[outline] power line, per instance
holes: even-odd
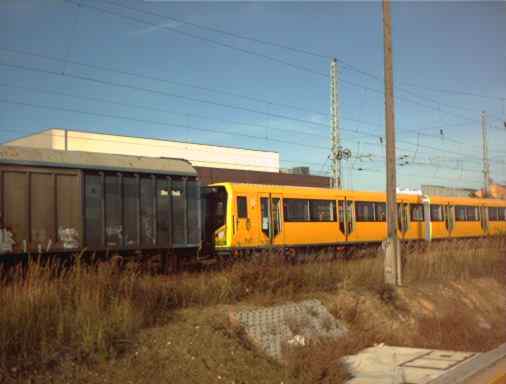
[[[156,94],[164,96],[173,97],[189,101],[203,103],[255,113],[303,123],[318,126],[323,126],[327,128],[326,124],[311,121],[293,117],[261,111],[245,107],[215,102],[210,100],[201,99],[155,90],[149,88],[139,87],[121,83],[117,83],[80,75],[70,74],[63,74],[59,72],[47,70],[39,68],[30,67],[19,65],[0,63],[0,66],[2,66],[30,71],[40,72],[57,76],[68,77],[96,83],[103,85],[108,85]],[[403,140],[399,140],[398,142],[413,146],[460,155],[467,155],[463,153],[449,150],[445,148],[440,148],[427,145],[422,145],[418,143],[414,143]],[[371,136],[377,138],[381,136],[377,134],[378,133],[358,130],[343,129],[345,131],[366,136]]]
[[[169,26],[163,26],[161,30],[168,30],[172,32],[215,45],[239,51],[249,55],[260,57],[267,60],[288,66],[292,68],[314,74],[319,76],[328,77],[328,74],[316,71],[308,67],[299,65],[268,55],[229,44],[191,33],[172,28]],[[72,0],[64,0],[64,1],[75,5],[80,4],[81,7],[92,9],[99,12],[112,15],[146,25],[151,26],[157,26],[156,24],[140,19],[115,12],[111,12],[110,10],[94,6],[88,4],[78,3]]]
[[[248,134],[240,133],[236,131],[227,131],[204,128],[199,128],[182,124],[169,123],[159,121],[135,118],[124,116],[79,110],[77,109],[51,106],[3,99],[0,99],[0,102],[8,104],[32,107],[33,108],[54,110],[89,115],[99,117],[104,117],[131,121],[164,126],[169,127],[174,127],[220,134],[230,135],[235,137],[239,136],[251,139],[266,140],[266,137],[258,136]],[[268,138],[267,140],[282,143],[299,146],[318,149],[328,149],[327,147],[312,145],[306,143],[302,143],[282,140],[274,138]]]
[[[288,61],[276,58],[272,56],[242,48],[226,43],[184,31],[168,26],[162,26],[161,29],[203,41],[212,44],[228,48],[259,57],[300,70],[304,71],[327,78],[330,76],[325,73],[316,71],[308,67],[298,65]],[[110,11],[110,10],[86,4],[78,3],[72,0],[63,0],[69,3],[94,10],[100,12],[129,20],[151,26],[159,26],[156,24],[140,19],[115,12]],[[374,92],[382,95],[383,91],[378,89],[369,87],[364,85],[346,80],[342,80],[342,84],[347,84]],[[404,97],[403,99],[412,103],[432,109],[436,109],[435,107],[412,100]],[[440,105],[445,105],[442,103],[429,99],[429,101],[435,102]],[[468,118],[470,117],[454,114],[456,116]],[[166,17],[163,15],[159,15],[159,17]],[[396,97],[397,101],[402,99]],[[463,108],[450,106],[452,108]],[[424,98],[415,95],[415,97]],[[139,12],[145,12],[143,11],[136,10]]]
[[[70,140],[93,141],[118,144],[121,143],[136,146],[142,145],[143,146],[168,149],[165,145],[151,143],[149,144],[137,144],[132,142],[118,139],[111,139],[92,137],[82,137],[72,136]],[[205,160],[195,159],[194,162],[209,163],[219,163],[223,165],[233,165],[242,166],[250,164],[231,162],[207,161]],[[282,162],[303,165],[320,165],[320,163],[289,160],[282,160]],[[99,132],[95,131],[77,130],[76,133],[88,133],[98,135],[114,135],[114,133]],[[65,138],[65,135],[51,132],[36,132],[35,134],[56,137]],[[66,112],[72,112],[90,114],[95,115],[95,113],[80,111],[54,107],[55,109],[62,110]],[[47,106],[40,106],[29,103],[9,102],[9,103],[25,105],[33,107],[52,108]],[[27,132],[23,130],[11,129],[5,129],[4,132],[19,132],[25,134],[34,134],[33,132]],[[432,164],[424,163],[421,162],[411,163],[417,166],[425,166],[436,167]],[[461,169],[466,172],[479,173],[481,172],[478,170]],[[383,171],[378,169],[370,170],[364,168],[360,171],[372,171],[376,172]],[[104,117],[107,117],[123,119],[123,117],[112,115],[107,115]],[[454,170],[454,168],[441,166],[439,164],[436,168],[440,168]],[[143,137],[140,139],[151,140],[159,140],[161,139],[153,138]],[[213,132],[225,134],[229,134],[229,132],[223,131],[213,131]],[[173,126],[173,124],[160,123],[158,124],[163,124],[167,126]],[[189,127],[189,129],[202,130],[199,128]],[[254,165],[257,167],[270,168],[266,166]],[[305,144],[300,144],[300,146],[313,147]],[[125,119],[137,121],[138,119],[125,118]],[[380,158],[384,158],[384,156],[374,156]],[[447,177],[443,178],[440,179],[453,179]],[[282,141],[286,143],[292,144],[294,143]],[[249,150],[256,150],[254,149],[242,148]],[[415,177],[420,175],[411,174]],[[327,175],[328,175],[328,172],[322,172]],[[5,102],[4,100],[0,100],[0,102]],[[201,150],[198,152],[206,152]]]
[[[79,61],[51,56],[46,54],[38,53],[12,48],[0,47],[0,50],[13,53],[36,57],[56,62],[62,62],[113,73],[154,81],[167,83],[214,93],[241,98],[246,100],[289,108],[320,115],[327,117],[330,114],[319,111],[316,111],[295,105],[276,102],[272,100],[254,97],[238,93],[225,90],[201,86],[185,82],[177,81],[159,77],[147,75],[139,72],[133,72],[94,64],[86,63]]]
[[[290,46],[274,42],[260,39],[253,37],[245,36],[238,33],[227,31],[225,30],[180,19],[150,11],[143,10],[136,8],[127,6],[124,4],[108,0],[104,0],[100,2],[112,4],[120,8],[127,9],[141,13],[160,17],[200,29],[214,32],[230,36],[236,38],[274,47],[283,49],[324,59],[327,59],[331,56],[325,54],[300,48]]]
[[[74,64],[80,66],[96,69],[118,74],[174,84],[181,86],[189,87],[206,91],[224,94],[249,100],[265,103],[269,105],[276,105],[293,109],[312,113],[328,117],[328,113],[320,112],[293,105],[274,102],[270,100],[247,96],[233,92],[194,85],[194,84],[185,83],[147,75],[139,73],[126,71],[114,68],[96,65],[73,60],[60,58],[44,54],[27,51],[24,50],[0,47],[0,49],[8,52],[40,58],[56,62],[61,62]],[[357,119],[344,117],[343,120],[351,121],[363,125],[372,125],[382,127],[382,125]],[[423,136],[432,137],[441,137],[436,135],[432,135],[424,133]],[[461,144],[463,143],[453,139],[448,139],[457,143]],[[415,130],[403,130],[409,132],[418,132]],[[63,75],[72,76],[63,72],[59,75]],[[458,125],[464,124],[461,122]],[[439,127],[431,127],[434,128],[441,128]],[[447,125],[440,127],[446,127]],[[465,123],[468,124],[467,120]]]
[[[274,128],[270,126],[259,124],[248,123],[232,120],[216,118],[209,116],[191,113],[179,112],[175,112],[171,110],[136,104],[120,102],[104,98],[76,95],[70,93],[52,90],[47,90],[36,88],[4,83],[0,83],[0,87],[11,87],[40,93],[56,95],[98,102],[104,102],[121,106],[126,107],[142,109],[152,111],[168,113],[172,115],[184,117],[195,117],[200,119],[213,120],[222,122],[265,129],[281,131],[300,134],[302,135],[315,136],[327,139],[329,135],[324,135],[313,131],[301,131],[292,129],[288,129],[276,127]]]
[[[141,9],[125,5],[125,4],[110,0],[101,0],[101,3],[109,3],[119,8],[126,9],[147,15],[155,16],[197,28],[202,30],[209,31],[225,35],[239,39],[253,42],[259,44],[265,45],[311,56],[327,60],[335,56],[330,54],[318,52],[262,39],[245,35],[206,25],[196,23],[155,12]],[[471,92],[442,89],[436,89],[423,86],[419,86],[411,83],[402,82],[402,86],[412,87],[433,92],[448,93],[464,95],[497,100],[505,102],[506,98],[479,94]],[[363,70],[341,59],[335,59],[340,63],[341,67],[348,68],[355,72],[380,81],[384,80],[382,76],[373,74]]]
[[[265,137],[246,134],[235,131],[228,131],[205,128],[196,127],[183,124],[176,124],[144,119],[135,118],[119,115],[85,111],[77,109],[60,107],[45,105],[24,102],[0,99],[0,102],[3,103],[41,109],[56,110],[66,112],[75,113],[93,116],[110,118],[143,123],[159,125],[169,127],[178,127],[192,130],[208,132],[219,134],[230,135],[235,137],[239,136],[251,139],[266,140]],[[328,148],[326,147],[308,144],[272,138],[266,139],[269,141],[309,148],[328,150]],[[120,141],[116,141],[103,139],[102,141],[108,141],[117,143]],[[16,132],[16,130],[8,129],[6,131]],[[425,164],[428,165],[433,166],[433,164]]]
[[[198,163],[219,164],[223,166],[239,166],[243,167],[252,165],[249,163],[242,163],[222,161],[195,159],[188,159],[193,162]],[[111,140],[99,138],[87,137],[82,137],[72,136],[69,140],[86,141],[93,141],[130,144],[130,145],[139,146],[140,144],[135,144],[131,142],[127,141],[115,140]],[[38,132],[35,134],[42,135],[48,135],[46,136],[65,138],[66,136],[61,134],[46,132]],[[311,163],[299,161],[282,160],[282,162],[287,163],[292,163],[302,165],[307,165],[314,164],[316,163]],[[106,133],[101,133],[90,131],[75,131],[73,132],[80,133],[98,134],[100,135]],[[153,147],[157,147],[165,149],[169,149],[163,145],[153,144],[149,144],[146,146]],[[273,169],[269,166],[255,164],[255,168]],[[207,152],[202,150],[198,150],[195,152]],[[148,140],[158,140],[154,139],[142,138]],[[255,151],[251,149],[247,149],[245,150]],[[146,145],[147,144],[142,144],[145,148]],[[6,130],[9,131],[17,131],[15,130]],[[29,134],[31,132],[23,132]],[[193,143],[187,143],[190,144],[195,144]]]

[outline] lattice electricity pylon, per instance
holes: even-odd
[[[330,101],[331,123],[331,152],[330,156],[331,164],[331,187],[341,189],[342,187],[342,163],[341,163],[343,151],[340,140],[339,111],[339,101],[338,82],[339,72],[337,62],[335,58],[331,61],[330,72]]]

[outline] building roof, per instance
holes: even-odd
[[[65,151],[40,148],[34,148],[0,145],[0,164],[22,164],[34,166],[43,166],[63,168],[72,168],[96,170],[164,174],[169,175],[192,176],[197,176],[197,172],[187,160],[168,158],[153,158],[137,156],[108,154],[91,152],[71,151]]]

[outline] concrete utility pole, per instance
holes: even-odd
[[[342,189],[342,147],[340,142],[339,109],[339,92],[338,88],[339,76],[339,70],[336,58],[331,61],[330,72],[330,101],[331,123],[331,187],[339,189]]]
[[[487,126],[486,116],[486,112],[482,110],[481,115],[481,123],[482,145],[482,155],[484,182],[484,195],[485,197],[489,196],[490,190],[490,162],[488,152]]]
[[[384,53],[385,102],[385,126],[386,148],[386,182],[387,204],[387,239],[385,243],[385,281],[387,284],[400,286],[402,282],[401,269],[402,271],[399,240],[397,234],[397,214],[396,191],[396,167],[394,103],[393,84],[392,51],[390,0],[383,0]]]

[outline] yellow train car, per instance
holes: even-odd
[[[357,244],[380,243],[387,236],[385,193],[345,191],[333,189],[232,183],[219,183],[211,186],[211,191],[206,200],[208,215],[213,217],[206,217],[204,226],[207,236],[213,239],[213,246],[218,252],[277,247],[281,248],[334,247]],[[397,198],[398,208],[398,235],[403,240],[430,240],[434,239],[476,237],[506,233],[506,201],[489,199],[438,197],[399,194]]]

